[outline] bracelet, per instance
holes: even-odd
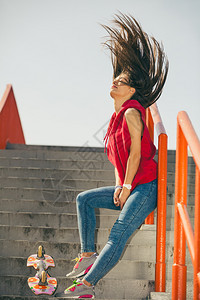
[[[117,185],[116,187],[115,185],[115,190],[118,188],[122,189],[123,187],[121,185]]]

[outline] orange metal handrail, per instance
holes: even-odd
[[[157,208],[157,224],[156,233],[157,231],[156,240],[156,255],[155,278],[155,292],[165,292],[166,284],[166,265],[165,260],[166,252],[166,218],[167,196],[167,142],[168,138],[159,113],[156,103],[154,103],[147,112],[147,125],[149,129],[152,140],[154,139],[154,126],[156,130],[158,137],[158,185]],[[146,220],[144,224],[152,224],[152,214],[150,214]]]
[[[17,106],[15,98],[13,91],[11,84],[7,85],[6,90],[0,102],[0,149],[5,149],[6,145],[8,142],[12,143],[25,144],[25,140],[23,131]]]
[[[194,269],[194,300],[200,299],[200,142],[196,133],[186,112],[183,111],[178,113],[177,120],[177,136],[176,163],[175,186],[175,210],[174,233],[174,258],[172,270],[172,300],[181,300],[186,299],[186,276],[187,268],[185,264],[186,242],[187,241]],[[187,149],[189,147],[196,165],[195,194],[195,228],[194,233],[187,211],[187,162],[188,156]]]
[[[152,110],[148,109],[146,111],[146,124],[149,130],[150,136],[152,141],[154,141],[154,122],[152,116],[151,111]],[[145,224],[149,224],[150,225],[154,224],[154,212],[152,212],[152,214],[151,212],[147,218],[146,217]]]

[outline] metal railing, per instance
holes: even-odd
[[[23,131],[17,106],[15,98],[12,87],[9,83],[6,88],[5,92],[0,102],[0,149],[5,149],[7,142],[12,143],[25,144],[25,140]]]
[[[200,142],[189,118],[186,112],[183,111],[178,113],[177,120],[177,135],[176,158],[175,189],[175,209],[174,232],[174,258],[172,270],[172,300],[181,300],[186,299],[186,294],[187,266],[185,265],[186,243],[187,242],[194,270],[194,278],[193,282],[194,286],[194,300],[200,299]],[[195,188],[195,218],[194,233],[187,210],[187,184],[188,146],[189,147],[196,165]]]
[[[156,237],[156,254],[155,277],[155,292],[165,292],[166,284],[166,264],[165,260],[166,252],[166,218],[167,196],[167,142],[168,138],[159,113],[156,103],[154,103],[151,107],[147,109],[146,116],[147,116],[146,121],[150,134],[152,140],[154,140],[154,129],[155,127],[158,137],[158,185],[157,208]],[[145,221],[145,224],[153,224],[154,216],[152,212]]]

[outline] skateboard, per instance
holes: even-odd
[[[47,269],[50,267],[55,267],[54,259],[50,256],[45,254],[45,252],[43,246],[39,246],[37,254],[34,254],[28,257],[27,264],[28,268],[29,267],[33,266],[37,271],[35,277],[32,277],[28,278],[28,284],[30,288],[35,295],[45,294],[48,295],[52,295],[56,290],[57,286],[57,282],[56,278],[51,277],[48,272]]]

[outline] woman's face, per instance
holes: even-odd
[[[129,78],[127,74],[123,73],[121,73],[118,77],[113,80],[113,83],[110,90],[110,96],[116,100],[118,99],[122,100],[126,100],[130,99],[133,94],[135,93],[135,89],[129,85]]]

